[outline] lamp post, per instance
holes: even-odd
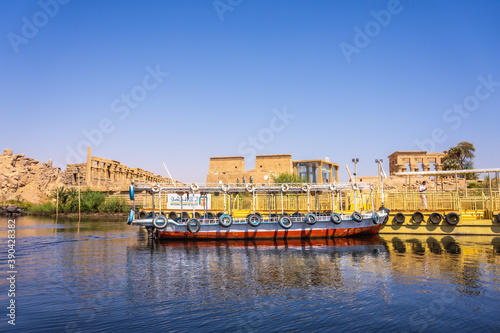
[[[378,166],[378,173],[380,181],[381,196],[382,208],[384,205],[384,200],[383,183],[383,177],[381,168],[382,168],[383,159],[376,159],[375,162]]]
[[[356,183],[357,167],[357,163],[359,162],[359,158],[353,158],[352,161],[353,162],[355,166],[355,170],[353,175],[354,177],[354,183]]]

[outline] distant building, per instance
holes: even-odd
[[[431,165],[433,165],[436,171],[441,171],[443,168],[444,159],[447,152],[439,153],[429,153],[426,151],[397,151],[388,156],[389,160],[389,169],[390,175],[395,175],[396,172],[406,172],[431,171]]]
[[[91,147],[87,147],[87,161],[84,163],[72,164],[68,164],[66,168],[66,174],[68,178],[69,185],[78,185],[87,186],[96,189],[99,187],[114,187],[127,186],[131,184],[132,180],[136,182],[148,182],[171,183],[172,180],[138,168],[130,168],[117,161],[96,157],[91,155]]]
[[[278,155],[257,155],[255,161],[255,169],[246,172],[244,157],[240,156],[224,157],[210,157],[209,171],[207,177],[207,183],[233,183],[237,184],[254,183],[271,183],[274,176],[284,173],[290,173],[306,179],[310,183],[329,183],[333,181],[338,181],[338,165],[326,160],[314,160],[292,161],[292,155],[288,154],[282,154]]]

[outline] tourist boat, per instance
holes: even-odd
[[[373,185],[369,183],[319,184],[243,184],[209,184],[201,186],[197,184],[184,185],[149,183],[133,183],[128,190],[134,205],[128,217],[128,224],[145,227],[151,237],[162,239],[190,239],[205,240],[228,239],[292,239],[346,237],[360,235],[372,235],[377,233],[390,212],[387,208],[374,209],[373,200]],[[241,213],[232,209],[231,205],[233,194],[244,194],[252,208],[247,216],[238,217]],[[145,192],[151,194],[152,208],[148,215],[143,211],[135,212],[135,192]],[[311,197],[325,192],[331,194],[331,206],[329,210],[318,211],[316,199],[316,210],[311,209]],[[362,211],[357,210],[356,193],[363,190],[370,190],[371,198],[371,209]],[[354,191],[354,211],[349,213],[343,211],[342,193],[346,191]],[[162,202],[169,195],[180,199],[180,215],[162,206]],[[224,206],[221,212],[215,215],[210,206],[209,195],[222,196]],[[291,214],[284,209],[283,198],[295,194],[297,198],[297,211]],[[258,196],[268,195],[269,211],[256,210],[256,198]],[[278,204],[276,199],[273,214],[271,195],[281,196],[281,212],[278,211]],[[299,210],[299,194],[303,199],[307,198],[307,209]],[[191,196],[192,215],[188,213],[183,204]],[[337,200],[340,211],[335,211]]]

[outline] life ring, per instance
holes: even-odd
[[[436,212],[435,212],[431,214],[429,218],[429,221],[434,224],[439,224],[442,220],[442,215]]]
[[[331,221],[335,224],[339,224],[343,221],[342,220],[341,216],[337,213],[332,213],[330,217],[331,217]]]
[[[251,193],[254,192],[255,187],[254,186],[252,183],[247,183],[245,187],[246,191]]]
[[[201,223],[196,219],[190,219],[186,226],[188,231],[193,234],[194,234],[198,233],[201,227]],[[194,227],[193,225],[194,222]]]
[[[288,216],[283,216],[279,218],[278,223],[282,228],[286,229],[290,229],[293,225],[292,219]]]
[[[303,192],[308,192],[310,188],[310,185],[308,184],[305,184],[301,185],[301,188]]]
[[[167,219],[166,217],[162,215],[157,215],[153,220],[153,224],[156,229],[164,229],[167,225]]]
[[[195,183],[192,183],[190,186],[191,190],[194,192],[198,191],[199,189],[199,185]]]
[[[289,188],[288,184],[282,184],[281,186],[281,190],[283,193],[287,193],[289,189]]]
[[[127,224],[131,224],[132,220],[133,221],[135,213],[133,209],[131,209],[128,216]]]
[[[229,184],[222,184],[221,186],[221,190],[226,193],[228,192],[230,188]]]
[[[374,224],[378,224],[380,220],[380,217],[375,211],[372,215],[372,220]]]
[[[353,212],[351,215],[352,220],[356,221],[357,222],[361,222],[363,219],[362,215],[358,212]]]
[[[246,219],[248,224],[253,227],[258,227],[261,223],[261,218],[256,214],[249,214]]]
[[[137,215],[137,218],[140,219],[145,219],[147,216],[147,212],[145,211],[139,211]]]
[[[159,185],[157,184],[153,185],[152,184],[151,189],[153,193],[158,193],[160,189]]]
[[[420,212],[415,212],[412,216],[412,220],[416,223],[421,223],[424,219],[424,215]]]
[[[129,187],[129,194],[130,200],[132,200],[133,202],[134,198],[134,187],[135,186],[131,185]]]
[[[460,217],[457,213],[453,212],[451,212],[447,214],[445,218],[446,222],[451,225],[455,225],[459,223],[460,219]]]
[[[406,217],[403,213],[399,212],[395,214],[394,219],[395,222],[400,224],[405,222]]]
[[[172,211],[168,214],[168,218],[172,220],[176,220],[178,216],[176,212]]]
[[[304,222],[310,225],[314,225],[317,221],[317,219],[315,215],[311,213],[307,213],[304,219]]]
[[[219,224],[223,227],[227,228],[231,226],[233,221],[231,216],[227,214],[223,214],[219,219]]]

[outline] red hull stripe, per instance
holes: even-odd
[[[283,229],[277,230],[268,230],[242,231],[231,230],[209,231],[201,231],[196,234],[192,234],[188,231],[184,232],[179,231],[171,232],[158,230],[158,238],[163,239],[261,239],[310,238],[346,237],[356,235],[372,235],[377,233],[383,224],[379,224],[374,226],[359,228],[331,229],[292,230]]]

